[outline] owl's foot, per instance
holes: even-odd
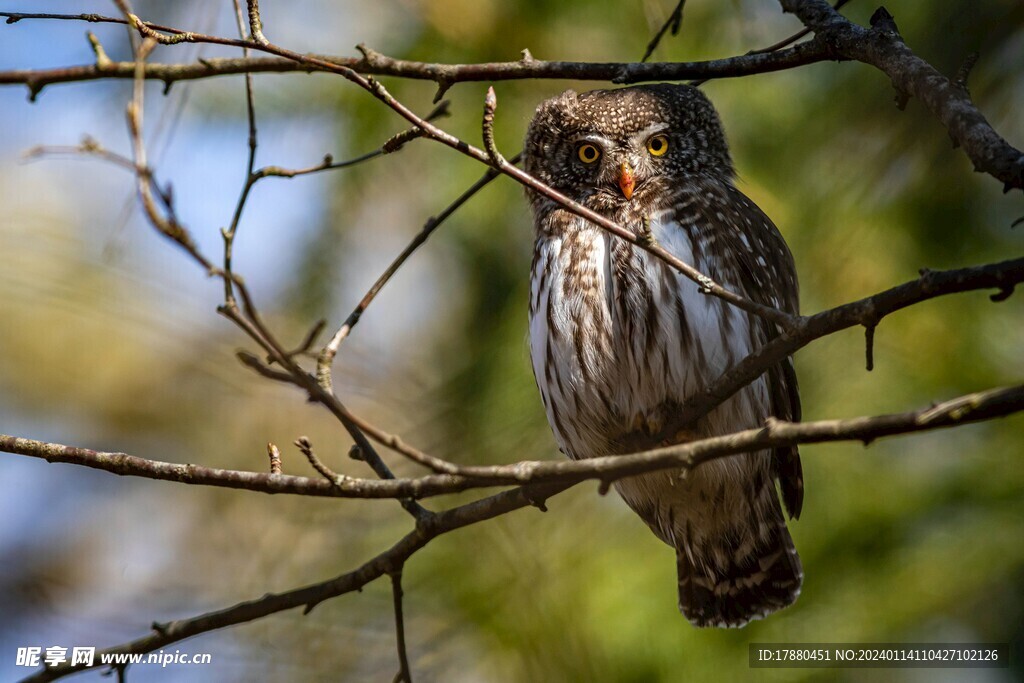
[[[658,434],[661,430],[663,426],[663,421],[656,416],[650,415],[643,413],[639,413],[633,418],[632,431],[635,433],[644,434],[648,436],[652,436]]]
[[[660,447],[670,446],[697,440],[699,437],[695,431],[690,429],[680,429],[672,436],[666,438],[659,442]]]

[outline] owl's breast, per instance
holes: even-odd
[[[530,345],[534,372],[553,431],[563,451],[575,459],[610,453],[616,439],[635,428],[638,420],[655,418],[666,403],[680,403],[751,348],[747,319],[716,300],[700,293],[694,283],[673,272],[664,263],[640,249],[579,220],[559,234],[541,232],[536,243],[531,281],[530,320]],[[691,233],[677,225],[654,220],[651,227],[660,244],[686,262],[697,264],[700,250]]]

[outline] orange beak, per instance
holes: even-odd
[[[618,179],[618,184],[624,197],[628,200],[632,197],[635,185],[635,176],[632,168],[628,163],[623,162],[620,167]]]

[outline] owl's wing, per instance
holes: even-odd
[[[727,225],[721,227],[727,233],[742,229],[742,235],[735,243],[734,254],[738,268],[739,284],[745,296],[757,303],[795,314],[799,313],[799,288],[794,262],[790,251],[778,229],[759,207],[738,190],[729,185],[723,206],[718,206],[709,218],[718,220],[723,215]],[[779,419],[796,422],[801,420],[801,406],[797,380],[792,358],[788,357],[767,372],[772,414]],[[799,518],[803,500],[803,476],[798,447],[793,446],[773,449],[774,462],[784,505],[791,518]],[[759,346],[780,335],[781,330],[776,324],[757,316],[751,316]]]

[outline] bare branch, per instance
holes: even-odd
[[[493,86],[488,88],[485,98],[482,125],[482,135],[484,146],[490,162],[495,168],[500,168],[504,164],[508,163],[497,148],[494,138],[494,120],[497,103],[496,95]]]
[[[27,162],[45,157],[60,155],[92,156],[134,173],[136,172],[136,166],[133,160],[114,152],[109,151],[93,138],[89,136],[85,136],[79,146],[45,145],[38,145],[26,151],[23,157]]]
[[[230,303],[234,301],[232,274],[233,245],[241,215],[252,187],[255,182],[254,177],[255,158],[258,145],[258,137],[253,90],[253,77],[251,73],[246,73],[244,78],[248,129],[248,153],[246,169],[246,177],[229,227],[221,232],[224,243],[223,260],[223,268],[226,275],[223,279],[225,301]],[[233,0],[237,27],[240,37],[245,38],[244,17],[239,0]],[[248,58],[250,54],[249,47],[243,47],[243,57]],[[258,7],[256,13],[256,22],[258,22]],[[250,18],[253,12],[250,6]]]
[[[268,41],[263,32],[258,0],[247,0],[251,40],[263,45],[267,45]]]
[[[143,138],[143,106],[144,80],[142,76],[146,59],[157,43],[151,39],[146,39],[139,45],[136,55],[136,77],[134,83],[133,96],[127,108],[127,118],[129,134],[133,144],[133,161],[137,183],[137,188],[144,211],[152,225],[161,233],[179,245],[210,273],[217,272],[211,262],[201,254],[187,229],[177,220],[170,193],[158,185],[151,169],[147,166],[146,150]],[[154,195],[159,198],[162,206],[158,206]],[[128,8],[122,1],[118,3],[122,6]]]
[[[287,59],[248,59],[210,60],[190,65],[144,65],[142,76],[167,82],[249,72],[328,71],[340,73],[388,75],[434,81],[446,88],[457,82],[545,78],[610,81],[623,84],[655,80],[678,80],[734,77],[792,68],[820,61],[854,59],[876,66],[890,76],[899,90],[920,98],[937,115],[956,143],[963,147],[977,169],[1003,181],[1005,189],[1024,188],[1024,155],[1000,137],[972,103],[969,94],[914,54],[893,31],[862,28],[847,20],[823,0],[780,0],[784,9],[794,13],[817,34],[813,39],[788,48],[704,62],[650,63],[605,63],[551,62],[533,59],[481,64],[438,64],[393,59],[364,47],[362,58],[351,58],[301,55],[272,46],[200,34],[134,20],[132,25],[145,35],[169,42],[202,42],[260,49]],[[20,70],[0,72],[0,84],[24,84],[33,97],[48,84],[105,78],[134,78],[136,64],[120,62],[45,70]],[[0,13],[16,21],[27,18],[68,19],[125,23],[117,19],[92,15],[37,15]]]
[[[331,482],[336,488],[343,488],[347,477],[335,472],[321,461],[315,454],[312,448],[312,445],[308,437],[300,436],[294,443],[305,456],[313,468],[327,480]]]
[[[1004,183],[1004,190],[1024,188],[1024,153],[1007,143],[991,126],[974,104],[967,90],[948,78],[913,52],[904,42],[891,19],[884,21],[882,13],[876,13],[870,29],[850,22],[823,0],[780,0],[783,9],[794,14],[820,38],[832,45],[837,55],[871,65],[885,73],[892,81],[898,92],[920,99],[946,128],[954,143],[960,146],[971,160],[976,171],[987,173]]]
[[[684,7],[686,0],[680,0],[677,4],[666,21],[652,39],[647,46],[645,52],[640,61],[645,63],[653,53],[661,41],[666,32],[670,31],[673,36],[678,35],[682,23]]]
[[[764,48],[756,49],[748,51],[745,55],[764,54],[778,51],[787,47],[810,34],[812,29],[805,28],[784,39]],[[714,79],[714,76],[702,79],[689,81],[689,84],[696,87]],[[832,6],[837,11],[847,4],[851,0],[839,0]]]
[[[277,594],[271,594],[224,609],[185,619],[154,625],[153,633],[133,641],[96,653],[95,661],[97,666],[105,653],[146,653],[199,634],[254,620],[276,613],[300,607],[307,613],[321,602],[356,590],[401,566],[405,560],[437,536],[529,506],[564,489],[564,484],[517,488],[437,514],[411,532],[392,547],[355,570],[324,582]],[[44,669],[24,680],[33,682],[51,681],[88,668],[84,665],[65,665]]]
[[[321,480],[251,472],[242,472],[157,462],[120,453],[105,453],[0,434],[0,451],[86,466],[126,475],[265,492],[348,498],[393,498],[420,497],[459,492],[475,488],[529,484],[572,484],[595,478],[606,484],[621,478],[671,468],[690,469],[710,460],[769,448],[836,441],[872,441],[885,437],[951,427],[1024,412],[1024,385],[969,394],[925,409],[903,413],[797,423],[770,420],[765,427],[624,455],[613,455],[574,461],[525,461],[508,465],[460,467],[458,475],[429,475],[413,479],[366,480],[337,475],[314,456],[310,444],[301,440],[295,442],[330,486],[327,492]],[[446,513],[430,513],[417,523],[428,524],[432,518]]]
[[[828,45],[819,41],[808,41],[791,49],[705,61],[656,63],[614,62],[601,63],[539,60],[532,58],[513,61],[472,64],[449,64],[421,62],[391,58],[363,46],[361,58],[324,55],[307,55],[314,63],[277,58],[227,58],[207,59],[191,64],[146,64],[145,78],[169,83],[245,73],[268,73],[334,71],[338,67],[348,68],[365,75],[383,75],[436,82],[446,88],[461,82],[491,82],[507,80],[540,79],[609,81],[622,84],[650,81],[737,77],[783,70],[834,59]],[[131,62],[111,62],[49,69],[0,71],[0,85],[26,85],[33,99],[47,85],[107,79],[129,79],[134,77],[135,64]],[[141,26],[151,35],[160,35],[167,43],[173,35],[175,42],[200,42],[260,49],[267,45],[191,32],[146,22],[139,22],[136,27]],[[20,15],[25,18],[81,19],[82,15],[48,15],[44,17]],[[91,15],[92,20],[124,24],[124,20]],[[324,67],[320,63],[327,63],[336,68]],[[13,14],[0,12],[0,17]]]
[[[400,567],[390,573],[392,585],[396,639],[400,668],[399,672],[395,678],[395,683],[412,683],[411,669],[408,660],[405,638],[403,607],[402,570]]]
[[[1013,290],[1014,286],[1024,281],[1024,257],[994,264],[944,271],[922,270],[919,278],[863,299],[830,309],[804,318],[796,331],[784,333],[755,351],[723,373],[702,391],[685,401],[677,419],[670,421],[654,439],[663,440],[688,427],[775,365],[816,339],[856,325],[877,325],[884,316],[937,296],[980,289]]]
[[[501,174],[497,170],[489,169],[485,174],[435,217],[430,217],[417,234],[374,283],[319,355],[317,367],[317,377],[320,384],[328,391],[332,389],[331,366],[341,344],[358,322],[365,311],[381,290],[406,261],[431,235],[446,220],[465,203],[493,180]],[[517,155],[509,161],[513,164],[518,163],[521,155]]]
[[[144,653],[196,635],[303,606],[307,613],[320,602],[358,589],[377,578],[397,571],[412,555],[436,537],[462,527],[496,517],[529,505],[534,505],[565,489],[572,482],[590,477],[605,482],[658,469],[695,467],[712,459],[750,451],[796,444],[854,440],[869,443],[882,437],[948,427],[1005,416],[1024,410],[1024,385],[975,393],[910,413],[802,423],[791,423],[769,420],[765,427],[633,455],[604,457],[578,461],[539,462],[479,469],[508,471],[515,479],[535,482],[430,516],[394,546],[355,570],[321,583],[264,597],[188,619],[162,624],[151,635],[96,653]],[[50,681],[89,667],[80,664],[74,667],[65,664],[40,671],[26,681]],[[8,437],[0,437],[0,449],[8,450]],[[282,480],[283,475],[260,475]]]

